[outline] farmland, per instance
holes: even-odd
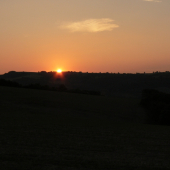
[[[169,161],[170,153],[169,137],[170,127],[166,126],[150,125],[145,123],[147,118],[145,112],[139,105],[140,99],[134,98],[98,96],[55,92],[51,91],[45,91],[29,89],[6,87],[0,86],[0,132],[1,136],[0,145],[0,169],[34,169],[66,169],[70,170],[73,169],[169,169],[170,165]]]

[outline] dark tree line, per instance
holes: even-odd
[[[14,87],[23,88],[34,89],[41,90],[56,91],[62,92],[75,93],[83,94],[96,95],[101,95],[100,91],[93,91],[87,90],[73,89],[69,89],[63,84],[59,84],[58,86],[54,86],[52,87],[48,85],[42,85],[38,83],[26,85],[22,85],[16,82],[8,80],[2,79],[0,79],[0,86]]]
[[[2,86],[15,87],[21,87],[23,86],[19,84],[19,83],[11,81],[10,80],[0,79],[0,85]]]

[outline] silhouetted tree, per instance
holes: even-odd
[[[61,84],[58,88],[59,91],[67,91],[67,89],[65,85],[63,84]]]
[[[0,79],[0,86],[4,86],[15,87],[21,87],[21,85],[19,83],[11,81],[10,80]]]
[[[153,89],[144,89],[142,93],[142,99],[140,104],[147,110],[148,110],[148,119],[149,123],[154,123],[159,124],[170,125],[170,94],[163,93]]]

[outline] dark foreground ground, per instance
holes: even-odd
[[[141,100],[132,98],[112,98],[101,96],[95,96],[75,94],[71,94],[25,89],[10,88],[6,87],[0,87],[0,170],[24,170],[28,169],[35,170],[48,170],[61,169],[65,170],[86,169],[88,170],[101,169],[170,169],[170,126],[164,126],[152,125],[144,124],[147,118],[144,111],[138,105]]]

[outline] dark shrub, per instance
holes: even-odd
[[[165,125],[170,125],[170,94],[163,93],[153,89],[144,89],[142,93],[141,106],[145,108],[147,110],[148,116],[148,123],[160,124]]]
[[[2,79],[0,79],[0,85],[2,86],[15,87],[20,87],[21,85],[19,83],[8,80]]]
[[[67,91],[67,89],[65,85],[63,84],[62,84],[58,87],[58,91]]]

